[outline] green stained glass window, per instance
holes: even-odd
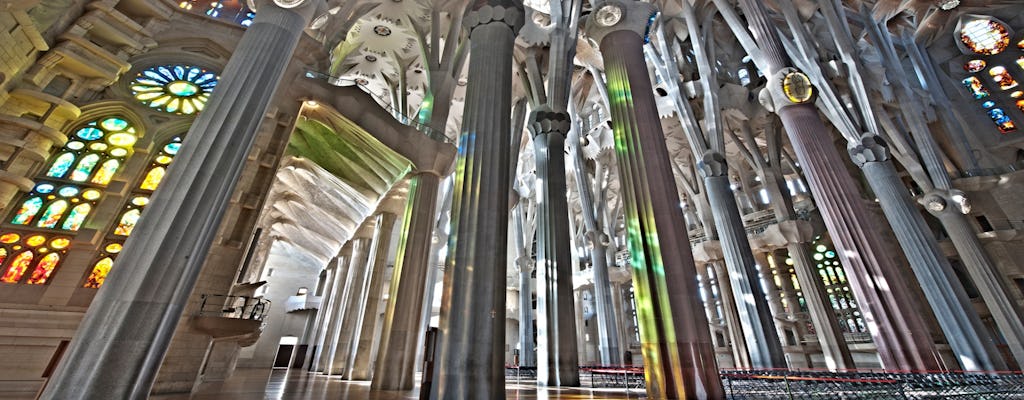
[[[151,108],[170,113],[186,115],[192,115],[202,111],[219,79],[216,74],[199,67],[184,65],[172,65],[151,67],[139,73],[130,87],[137,100]]]
[[[80,160],[71,174],[70,179],[74,181],[83,182],[87,180],[91,174],[93,170],[100,160],[100,156],[96,154],[88,154]]]
[[[59,178],[65,175],[71,167],[76,158],[73,153],[63,153],[54,160],[50,168],[46,174],[49,177],[54,177]]]
[[[90,212],[92,208],[90,204],[79,204],[71,210],[61,227],[63,230],[75,231],[79,230],[83,222]]]

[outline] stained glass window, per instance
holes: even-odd
[[[1017,130],[1014,121],[1007,115],[1003,109],[999,108],[992,108],[987,111],[988,115],[997,126],[1001,133],[1007,133]]]
[[[245,1],[232,0],[224,1],[181,0],[179,4],[181,9],[202,13],[212,18],[233,22],[245,27],[250,26],[256,14],[248,7]]]
[[[78,231],[102,194],[101,189],[110,183],[128,155],[136,140],[136,130],[126,119],[119,116],[107,116],[86,123],[72,131],[71,139],[50,163],[45,174],[40,177],[35,186],[23,199],[20,207],[10,220],[13,225],[32,225],[36,227]]]
[[[981,99],[989,96],[989,92],[983,85],[980,79],[974,76],[970,76],[962,80],[963,85],[968,88],[970,92],[975,99]]]
[[[60,236],[52,237],[42,234],[29,234],[7,233],[0,236],[0,271],[2,275],[0,282],[9,283],[43,284],[47,283],[60,262],[71,241],[69,237]]]
[[[136,99],[152,108],[174,114],[192,115],[202,111],[218,81],[218,77],[213,73],[199,67],[183,65],[169,65],[152,67],[140,72],[131,85],[131,89]]]
[[[116,225],[112,229],[102,251],[92,269],[83,286],[87,288],[100,288],[122,249],[124,238],[130,235],[149,202],[153,191],[157,189],[165,174],[167,166],[171,164],[180,149],[182,141],[181,137],[174,137],[163,146],[153,158],[148,170],[133,191],[129,194],[127,202],[122,210]]]
[[[999,54],[1009,45],[1010,41],[1008,30],[1003,24],[989,19],[975,19],[963,24],[960,34],[960,39],[965,46],[970,50],[978,54],[991,55]]]
[[[989,74],[999,87],[1001,90],[1005,90],[1013,88],[1019,85],[1007,71],[1005,67],[1001,66],[994,66],[989,70]]]

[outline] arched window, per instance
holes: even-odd
[[[68,141],[47,164],[35,181],[34,187],[19,200],[12,214],[4,221],[9,225],[0,231],[0,282],[11,283],[46,284],[62,260],[71,240],[70,235],[82,228],[108,185],[124,163],[137,139],[137,131],[126,118],[116,115],[109,115],[85,123],[72,130]],[[19,227],[30,228],[23,231]]]
[[[117,218],[108,235],[102,251],[97,258],[90,273],[83,287],[90,288],[100,288],[123,247],[124,240],[130,235],[149,202],[152,194],[157,188],[162,180],[167,168],[171,163],[181,147],[181,137],[175,137],[163,145],[154,157],[146,172],[135,186],[128,199]]]
[[[46,284],[59,263],[64,253],[71,243],[70,237],[62,236],[51,237],[43,234],[21,234],[12,232],[0,235],[0,282],[11,283]]]
[[[199,67],[184,65],[152,66],[139,73],[132,83],[131,89],[136,99],[149,107],[172,114],[191,115],[202,111],[219,79],[214,73]]]
[[[247,6],[245,1],[211,1],[189,0],[184,0],[179,3],[179,7],[183,9],[202,13],[212,18],[234,22],[242,26],[247,27],[251,25],[256,14]]]
[[[965,55],[961,60],[963,69],[967,74],[961,81],[964,87],[978,103],[999,132],[1006,134],[1017,130],[1017,122],[1024,118],[1024,93],[1021,89],[1020,80],[1024,75],[1024,38],[1018,39],[1015,46],[1011,46],[1013,32],[1002,22],[986,16],[965,16],[958,25],[956,35],[958,40],[957,44]]]

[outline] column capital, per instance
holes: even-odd
[[[534,266],[535,262],[531,257],[524,256],[516,258],[515,263],[521,271],[527,271],[531,270]]]
[[[565,138],[571,127],[570,115],[566,112],[562,111],[554,111],[549,105],[543,105],[531,111],[529,129],[534,136],[550,134],[557,134]]]
[[[940,216],[947,213],[955,213],[968,214],[971,210],[971,205],[964,192],[956,189],[951,189],[945,190],[939,189],[935,189],[928,192],[917,201],[924,206],[932,214],[936,216]]]
[[[476,0],[472,6],[472,10],[468,12],[463,20],[463,25],[471,34],[475,29],[480,26],[489,24],[493,22],[506,24],[516,36],[524,23],[524,9],[521,1],[511,0]]]
[[[599,45],[605,36],[611,33],[621,31],[632,31],[642,38],[647,43],[651,27],[659,12],[658,8],[652,4],[631,0],[605,0],[595,3],[594,12],[586,19],[584,28],[587,34]]]
[[[854,163],[859,167],[863,168],[865,164],[876,162],[884,162],[890,160],[890,152],[886,141],[878,135],[870,134],[864,134],[861,138],[859,143],[851,143],[848,147],[849,153]]]
[[[707,178],[714,177],[724,177],[728,175],[728,163],[725,155],[719,152],[711,150],[707,150],[701,157],[699,164],[699,168],[703,176]]]
[[[303,17],[308,25],[316,15],[317,24],[322,26],[330,16],[327,12],[327,3],[323,0],[246,0],[248,7],[257,13],[271,8],[287,10],[291,10]]]

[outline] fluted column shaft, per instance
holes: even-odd
[[[391,245],[392,232],[397,219],[395,214],[388,212],[383,212],[377,215],[376,227],[371,254],[371,262],[369,266],[372,270],[364,307],[360,321],[358,335],[354,338],[355,354],[350,371],[345,377],[355,380],[369,380],[372,375],[371,363],[374,346],[377,342],[376,329],[379,319],[379,309],[382,298],[386,272],[388,265],[388,255]]]
[[[609,1],[596,4],[595,9],[600,11],[602,7],[616,7],[622,11],[622,18],[609,25],[588,20],[587,28],[600,46],[606,70],[619,173],[621,179],[631,261],[643,350],[648,397],[667,399],[690,398],[724,398],[706,319],[697,288],[696,273],[669,158],[642,49],[645,41],[643,33],[656,10],[649,3]]]
[[[869,326],[883,366],[887,368],[928,370],[938,368],[940,363],[929,333],[918,311],[913,309],[909,293],[896,265],[885,254],[875,232],[876,228],[869,218],[855,182],[836,160],[840,157],[813,103],[793,104],[775,100],[776,110],[784,126],[827,227],[839,251],[840,257],[847,269],[848,280]],[[793,65],[784,50],[775,27],[761,2],[754,0],[740,0],[747,22],[768,67],[765,75],[772,77]],[[781,95],[773,94],[773,99],[785,99]]]
[[[759,279],[754,258],[734,193],[731,189],[724,156],[709,152],[702,161],[702,169],[707,194],[725,261],[739,318],[752,368],[782,368],[786,366],[785,356]]]
[[[491,4],[476,2],[463,21],[469,32],[470,56],[465,106],[456,167],[449,251],[442,300],[438,357],[430,397],[434,399],[504,399],[505,291],[510,182],[512,69],[514,40],[523,22],[523,10],[521,1],[497,0]]]
[[[333,300],[336,294],[336,286],[339,281],[338,276],[338,257],[334,257],[330,262],[326,271],[327,277],[320,307],[318,308],[316,316],[316,322],[314,326],[314,335],[310,347],[307,352],[307,360],[309,360],[309,371],[318,371],[318,362],[321,356],[326,334],[330,314],[333,308]]]
[[[371,387],[378,390],[412,390],[420,326],[423,311],[426,282],[431,262],[430,251],[440,177],[430,173],[419,173],[410,178],[409,196],[399,240],[398,254],[392,274],[381,336]]]
[[[325,318],[325,326],[323,330],[323,336],[320,340],[320,349],[314,361],[315,365],[314,371],[328,373],[329,365],[333,358],[333,354],[344,307],[344,292],[351,264],[352,250],[352,244],[350,240],[343,248],[338,257],[331,297]]]
[[[534,144],[537,181],[537,293],[538,297],[537,320],[538,325],[537,376],[538,384],[554,386],[579,386],[578,359],[578,349],[574,335],[576,328],[573,299],[573,289],[568,216],[567,191],[564,157],[565,137],[569,129],[569,114],[562,112],[552,112],[550,108],[543,106],[532,112],[530,128],[534,135]]]
[[[719,299],[722,304],[723,319],[727,328],[734,360],[735,367],[742,368],[751,368],[751,364],[747,347],[747,343],[743,334],[742,323],[738,313],[734,292],[728,272],[724,262],[719,260],[712,262],[718,287]]]
[[[182,148],[118,259],[118,264],[131,267],[114,269],[90,307],[61,363],[41,397],[47,399],[140,399],[148,396],[158,369],[194,287],[264,115],[303,32],[313,14],[313,5],[309,2],[296,8],[284,9],[263,1],[261,11],[246,31],[222,73],[222,77],[207,106],[191,126]]]
[[[1009,294],[1009,287],[981,243],[974,228],[970,225],[965,215],[958,208],[952,198],[944,197],[940,199],[925,201],[942,201],[946,206],[941,210],[929,209],[940,221],[964,264],[970,277],[975,284],[1018,365],[1024,365],[1024,320],[1015,300]]]
[[[344,276],[344,281],[339,284],[339,290],[335,305],[336,309],[332,314],[333,320],[332,332],[326,339],[323,363],[324,365],[323,373],[330,375],[340,375],[347,357],[353,330],[353,315],[359,292],[363,283],[371,241],[370,237],[356,237],[351,240],[351,255],[348,259],[347,272]]]
[[[889,157],[888,148],[882,139],[876,136],[864,136],[859,144],[850,147],[850,153],[855,162],[863,171],[906,256],[950,346],[964,370],[1005,370],[1005,364],[997,355],[997,351],[991,338],[986,332],[962,285],[954,273],[948,261],[943,255],[906,187],[899,177]]]

